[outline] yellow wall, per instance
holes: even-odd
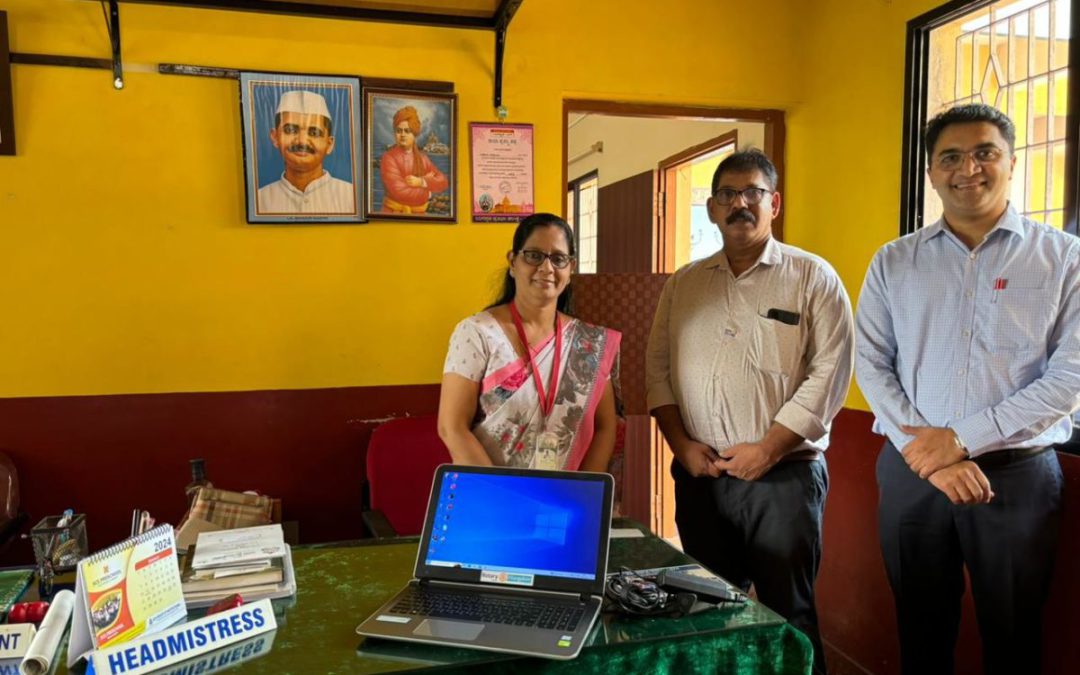
[[[456,320],[485,304],[509,241],[511,226],[474,224],[464,217],[458,225],[250,226],[245,223],[236,82],[157,74],[149,66],[161,62],[454,81],[459,97],[458,211],[468,213],[466,124],[491,118],[493,39],[491,33],[121,4],[127,89],[113,92],[107,72],[17,65],[13,67],[19,157],[0,159],[0,313],[0,396],[263,389],[423,383],[438,381],[447,336]],[[756,3],[683,1],[658,6],[653,0],[527,0],[513,22],[507,49],[504,93],[512,121],[536,124],[537,203],[541,209],[561,210],[561,100],[566,97],[786,109],[787,115],[786,239],[832,260],[855,299],[871,254],[898,232],[904,38],[906,21],[940,2],[868,0],[762,0]],[[107,40],[98,4],[79,0],[6,0],[14,51],[104,56]],[[677,59],[667,64],[661,56],[677,47]],[[866,407],[856,393],[848,403]]]
[[[124,4],[120,5],[127,88],[115,92],[108,72],[14,65],[17,156],[0,158],[0,316],[0,396],[264,389],[422,383],[438,381],[447,337],[455,321],[485,305],[513,229],[509,226],[473,224],[465,217],[457,226],[374,223],[367,225],[252,226],[245,224],[236,82],[155,74],[150,67],[159,62],[454,81],[459,96],[458,173],[468,174],[467,122],[492,119],[493,34],[481,32]],[[794,102],[793,43],[801,2],[766,0],[744,10],[741,4],[687,2],[659,11],[654,1],[529,0],[513,20],[505,64],[505,99],[513,121],[536,124],[537,203],[541,209],[561,210],[561,100],[566,96],[645,101],[783,107]],[[13,51],[105,56],[108,42],[98,3],[77,0],[6,0]],[[685,67],[664,68],[657,55],[677,44]],[[739,55],[756,52],[753,67],[731,67]],[[467,213],[468,181],[458,189],[458,211]]]
[[[829,259],[843,279],[854,304],[869,262],[877,248],[899,234],[899,221],[905,36],[907,21],[943,3],[939,0],[907,0],[898,3],[885,0],[819,0],[800,34],[806,38],[800,45],[800,62],[806,88],[804,103],[791,110],[788,116],[787,190],[785,232],[788,241]],[[854,385],[847,405],[865,410],[869,409]]]

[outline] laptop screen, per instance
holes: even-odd
[[[436,474],[418,558],[417,577],[485,583],[502,586],[590,592],[602,587],[606,568],[612,492],[611,477],[605,474],[443,465]]]

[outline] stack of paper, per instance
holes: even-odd
[[[188,607],[207,606],[224,597],[238,592],[246,602],[267,598],[287,597],[295,593],[296,586],[289,547],[285,544],[280,524],[200,533],[193,550],[189,550],[182,575],[183,594]]]

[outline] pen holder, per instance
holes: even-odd
[[[84,513],[69,517],[63,525],[64,516],[51,516],[43,518],[31,531],[31,535],[35,557],[39,570],[50,567],[53,572],[62,572],[72,570],[79,561],[89,554]]]

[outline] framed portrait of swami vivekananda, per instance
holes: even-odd
[[[374,219],[446,222],[456,222],[456,192],[457,184],[456,161],[456,109],[457,99],[456,94],[367,88],[365,92],[365,110],[367,158],[365,163],[370,175],[366,196],[367,218]]]
[[[0,155],[15,155],[14,119],[13,93],[11,77],[7,20],[7,13],[0,10]]]
[[[240,75],[240,90],[247,219],[249,223],[364,223],[365,180],[360,79],[356,77],[294,75],[243,71]]]

